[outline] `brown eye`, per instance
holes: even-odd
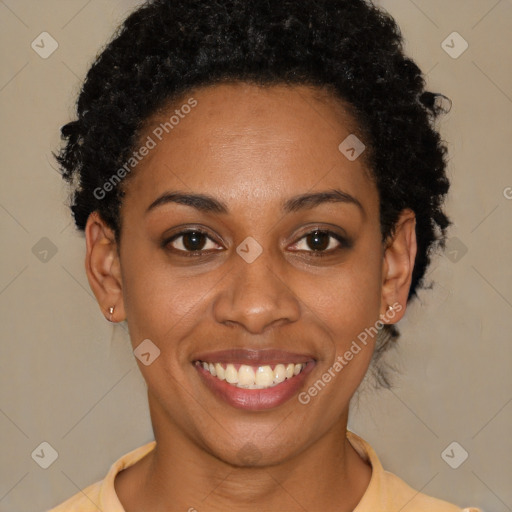
[[[313,231],[306,236],[306,241],[309,247],[316,251],[325,251],[329,246],[331,237],[325,232],[317,231]]]
[[[318,229],[310,232],[304,236],[295,244],[299,250],[303,250],[310,253],[314,256],[323,256],[351,246],[350,242],[340,235],[331,231]],[[303,247],[307,247],[304,249],[300,247],[301,242]]]
[[[206,237],[202,232],[192,231],[182,235],[182,244],[187,251],[197,251],[203,249],[206,242]]]
[[[170,246],[172,251],[184,253],[199,253],[213,249],[216,249],[217,245],[213,241],[205,232],[196,229],[194,230],[189,230],[181,232],[166,240],[163,245],[166,247]],[[213,245],[205,248],[208,244],[208,240]]]

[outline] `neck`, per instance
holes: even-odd
[[[259,510],[282,510],[293,511],[316,510],[343,512],[352,511],[358,504],[370,481],[371,469],[358,455],[346,438],[346,431],[348,411],[330,431],[300,453],[272,466],[250,467],[233,466],[210,453],[187,436],[158,409],[150,404],[156,442],[156,448],[135,465],[120,473],[116,479],[116,491],[126,511],[147,510],[169,510],[169,505],[173,504],[173,510],[185,510],[205,512],[218,512],[228,510],[239,512]]]

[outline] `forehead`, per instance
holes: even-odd
[[[146,207],[162,192],[177,190],[213,195],[234,208],[238,206],[246,209],[250,201],[260,209],[265,202],[279,204],[288,196],[315,190],[338,188],[355,196],[371,210],[377,201],[377,194],[363,157],[350,162],[338,147],[346,138],[358,130],[357,125],[342,103],[327,92],[306,86],[293,86],[279,85],[264,87],[243,83],[234,83],[204,87],[191,91],[147,121],[140,138],[141,144],[151,139],[154,146],[138,165],[129,182],[125,201],[135,203],[135,207]]]

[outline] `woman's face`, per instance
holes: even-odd
[[[385,284],[390,267],[381,242],[378,193],[364,166],[363,157],[348,159],[338,147],[353,131],[354,125],[339,103],[306,87],[275,86],[265,89],[246,84],[225,84],[198,89],[150,123],[140,140],[151,147],[127,181],[121,213],[123,225],[119,261],[119,296],[115,301],[117,315],[126,315],[133,347],[144,354],[138,364],[146,382],[156,439],[172,431],[217,457],[235,464],[273,464],[297,454],[346,421],[349,401],[368,368],[376,337],[361,334],[376,324],[388,305],[398,300],[405,305],[406,270],[401,287]],[[224,368],[224,380],[204,370],[202,361]],[[161,200],[167,193],[202,197],[198,199]],[[257,390],[241,386],[261,385]]]

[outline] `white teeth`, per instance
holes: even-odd
[[[225,371],[221,364],[220,363],[216,363],[215,366],[216,375],[220,380],[224,380],[225,378]],[[213,376],[213,374],[211,371],[210,374],[211,372]]]
[[[299,374],[305,368],[306,363],[295,364],[291,363],[286,365],[282,364],[275,365],[274,369],[269,365],[260,366],[256,368],[252,366],[241,364],[238,371],[232,363],[228,364],[224,367],[221,363],[217,363],[197,362],[213,376],[232,384],[237,387],[252,389],[265,389],[276,385]]]
[[[225,378],[228,383],[230,383],[234,384],[238,383],[238,372],[233,365],[234,364],[228,364],[225,371]],[[204,368],[204,363],[203,366]]]
[[[286,369],[284,365],[282,364],[277,364],[274,370],[274,380],[276,383],[280,383],[284,381],[286,378]]]
[[[259,386],[269,387],[273,384],[274,378],[274,373],[270,366],[264,366],[262,367],[258,367],[255,377],[255,384]]]
[[[239,386],[244,387],[250,386],[255,384],[255,373],[252,367],[245,365],[241,365],[238,371],[238,382]]]

